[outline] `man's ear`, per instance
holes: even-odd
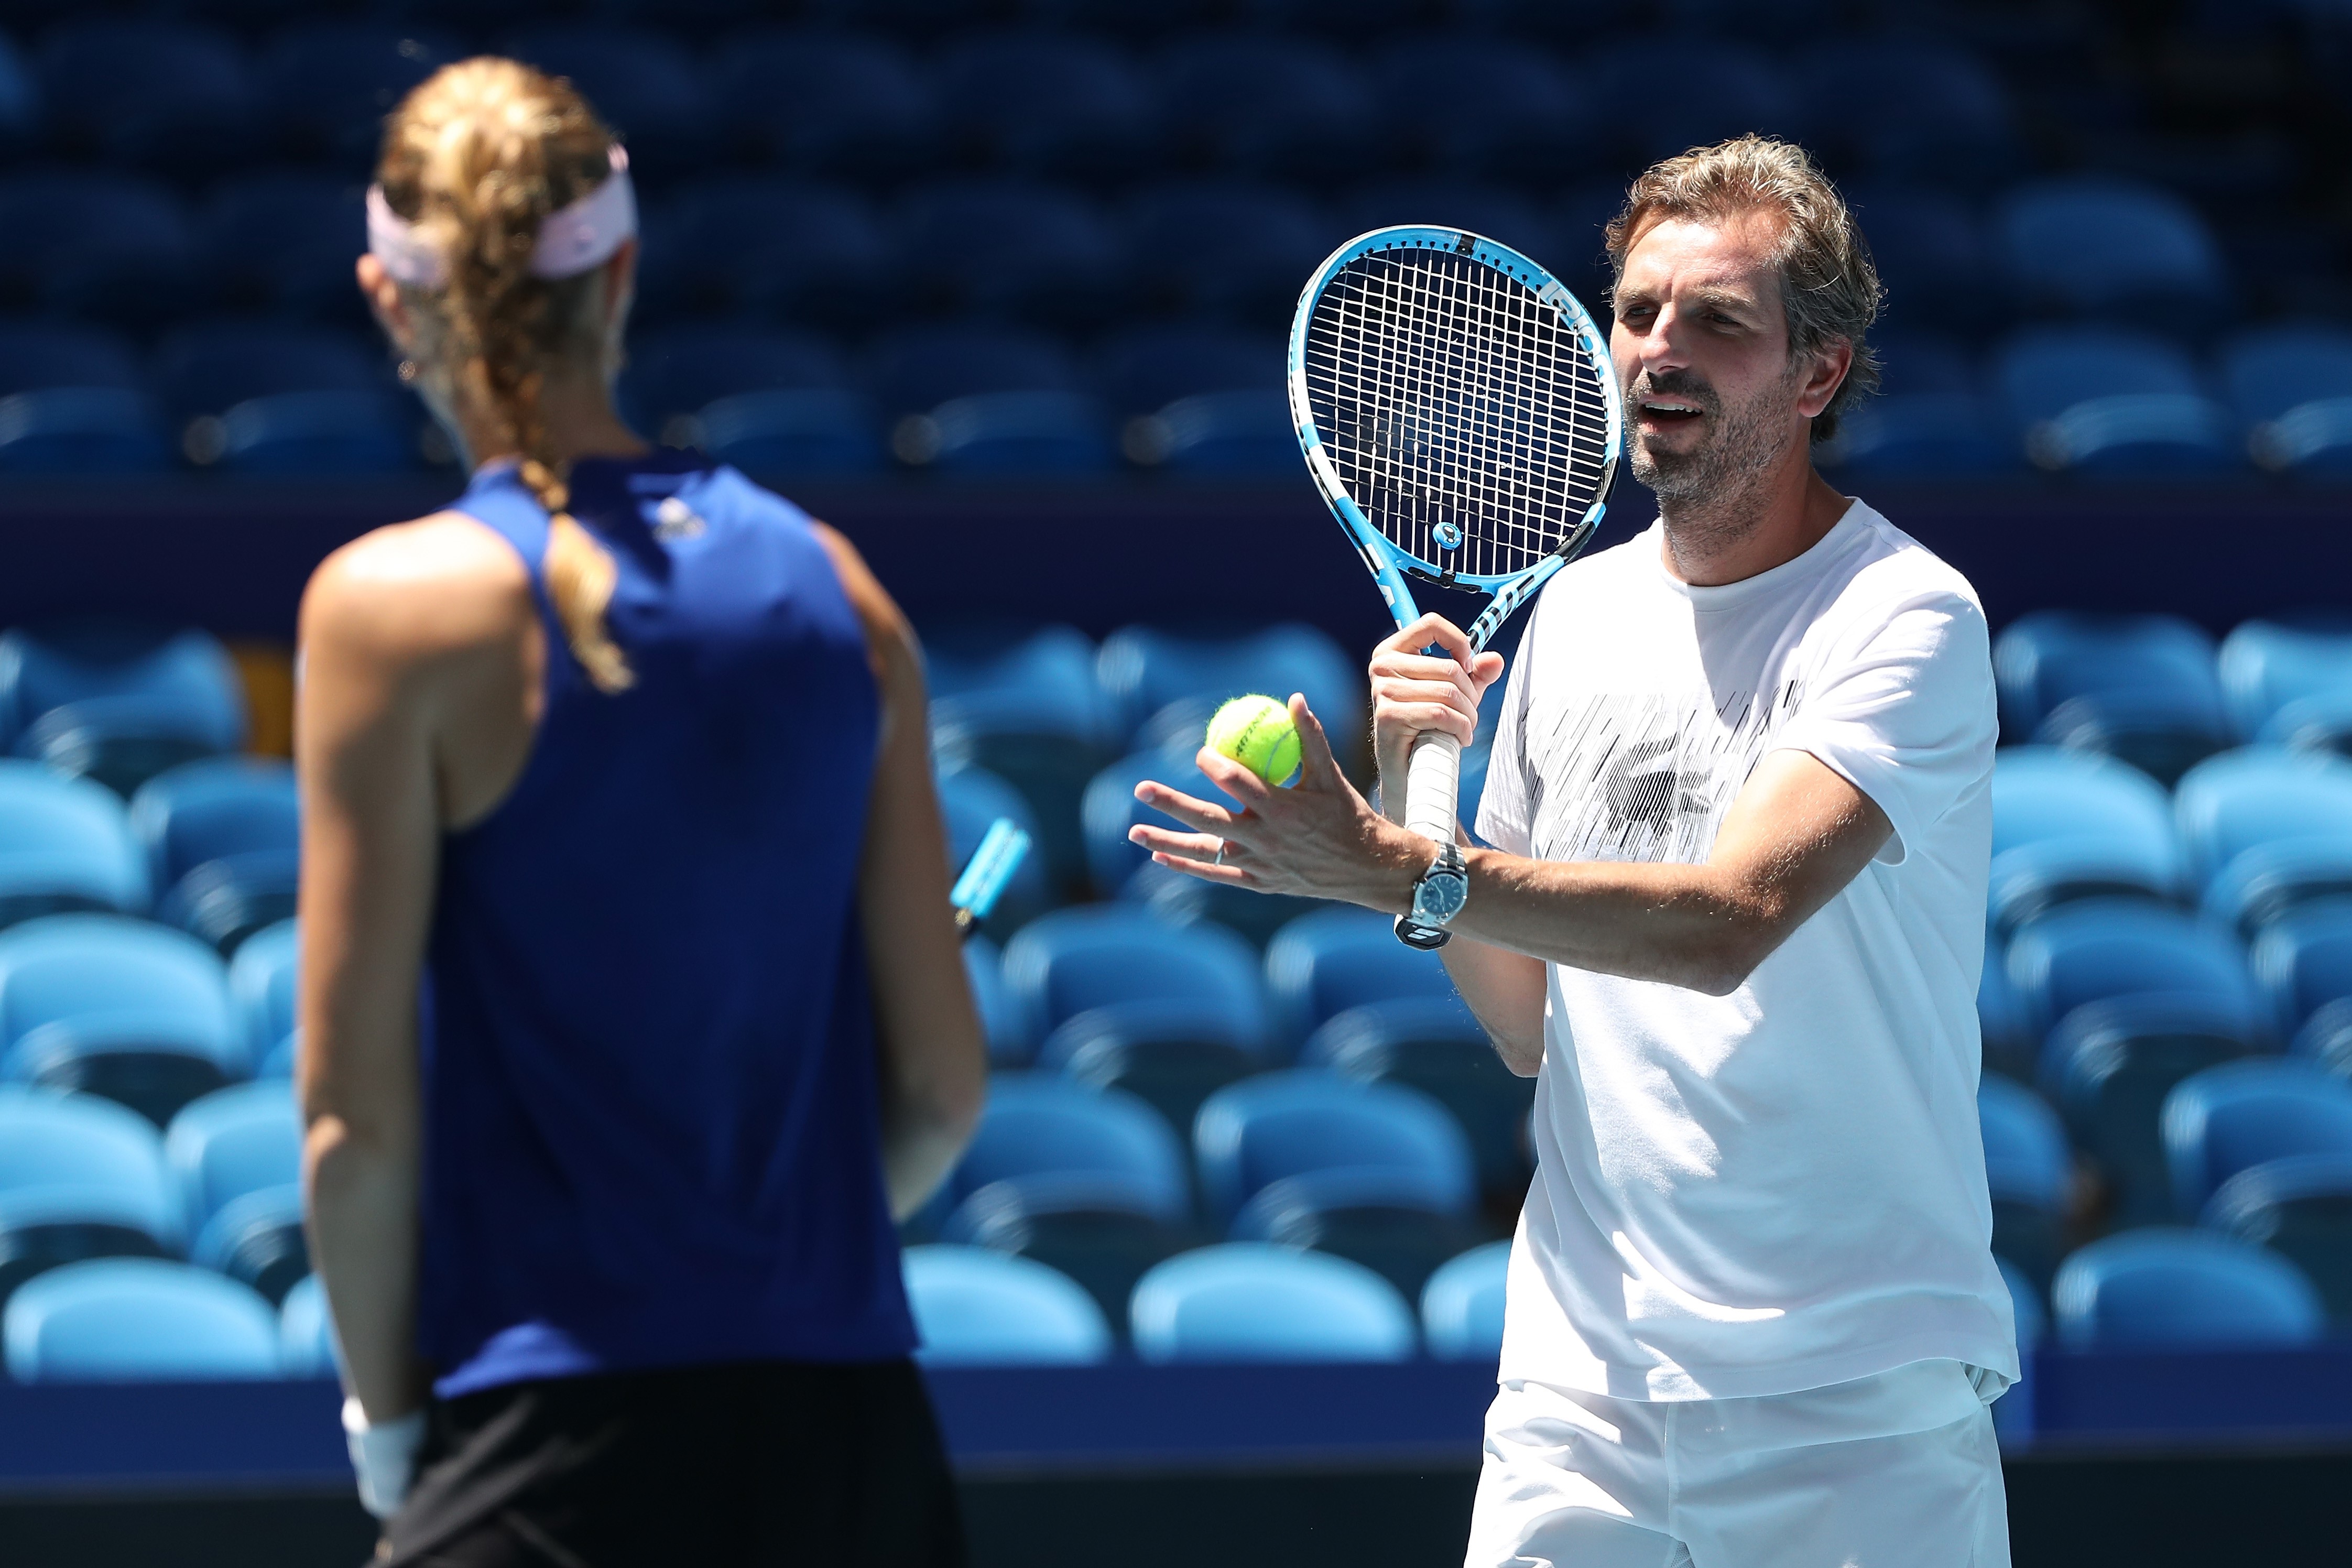
[[[1851,370],[1854,355],[1853,344],[1847,340],[1836,339],[1809,355],[1811,362],[1800,391],[1796,412],[1807,420],[1818,416],[1831,404]]]

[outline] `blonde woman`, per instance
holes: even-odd
[[[332,1309],[348,1388],[345,1420],[364,1501],[388,1521],[380,1561],[415,1564],[935,1563],[961,1561],[952,1489],[919,1379],[893,1227],[946,1173],[978,1115],[985,1059],[951,925],[917,648],[900,614],[845,542],[729,468],[646,446],[615,416],[610,394],[635,271],[635,211],[624,153],[571,86],[501,58],[452,65],[415,89],[389,121],[359,279],[411,382],[472,466],[473,482],[450,510],[362,538],[320,566],[303,604],[299,761],[305,811],[300,1088],[313,1253]]]

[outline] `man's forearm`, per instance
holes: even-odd
[[[1721,868],[1706,865],[1539,861],[1486,848],[1469,851],[1470,896],[1451,928],[1459,936],[1534,959],[1633,979],[1655,981],[1719,995],[1735,989],[1779,941],[1786,910],[1768,889],[1750,886]]]

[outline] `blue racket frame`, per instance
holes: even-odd
[[[1509,247],[1465,230],[1428,226],[1397,226],[1368,231],[1328,257],[1305,287],[1295,313],[1287,351],[1287,384],[1296,431],[1310,473],[1332,513],[1354,543],[1398,626],[1409,625],[1420,613],[1408,583],[1411,577],[1488,594],[1492,600],[1466,630],[1473,647],[1481,649],[1501,624],[1588,543],[1604,514],[1622,453],[1623,400],[1601,333],[1581,301],[1545,268]],[[1374,250],[1427,248],[1465,254],[1520,280],[1544,303],[1558,310],[1565,326],[1581,336],[1600,366],[1606,418],[1603,473],[1594,501],[1546,559],[1517,573],[1496,575],[1467,574],[1411,554],[1393,544],[1368,520],[1340,483],[1314,422],[1306,377],[1305,352],[1308,321],[1324,290],[1349,263]]]

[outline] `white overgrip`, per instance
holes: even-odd
[[[1408,756],[1405,826],[1441,845],[1455,839],[1461,742],[1447,731],[1424,731],[1416,735]]]

